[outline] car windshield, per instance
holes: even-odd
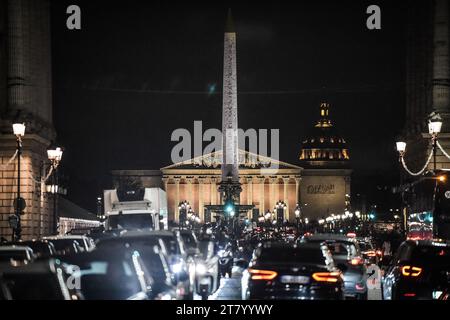
[[[352,257],[357,255],[357,253],[356,246],[352,243],[348,242],[328,241],[326,242],[333,256],[341,256]]]
[[[97,260],[79,263],[81,264],[74,263],[74,270],[78,270],[73,274],[76,278],[80,279],[81,291],[85,299],[90,300],[121,300],[126,299],[142,291],[143,289],[131,261],[120,259],[111,259],[105,260],[95,259]]]
[[[60,254],[64,254],[77,253],[81,247],[78,241],[70,239],[59,239],[55,240],[50,240],[53,244],[56,251]]]
[[[27,256],[26,251],[22,250],[15,250],[17,251],[10,250],[7,251],[0,251],[0,262],[8,262],[12,259],[13,260],[27,260],[28,257]]]
[[[99,248],[103,248],[113,246],[125,246],[128,244],[132,247],[134,248],[135,246],[148,247],[160,246],[158,239],[159,238],[153,237],[125,237],[121,238],[110,238],[101,240],[97,243],[96,247]]]
[[[154,253],[149,250],[139,250],[142,254],[142,260],[146,268],[150,274],[153,280],[157,283],[166,283],[168,280],[168,266],[164,264],[165,262],[159,254]]]
[[[199,241],[198,246],[198,247],[203,259],[210,259],[213,255],[214,257],[214,242],[210,241]]]
[[[162,236],[160,237],[163,241],[170,255],[171,254],[180,254],[181,252],[177,241],[175,237],[175,236],[168,235],[166,236]]]
[[[359,242],[359,246],[361,251],[366,251],[373,250],[373,248],[371,244],[367,242]]]
[[[0,280],[4,285],[9,293],[10,293],[13,300],[59,300],[64,298],[61,293],[61,289],[57,280],[52,274],[28,274],[24,273],[20,274],[16,274],[6,274]]]
[[[257,258],[259,262],[264,263],[286,264],[295,263],[318,264],[325,265],[325,258],[323,253],[321,249],[307,248],[285,248],[276,247],[272,248],[262,248]]]
[[[191,234],[182,233],[181,235],[184,242],[187,248],[197,248],[197,243],[193,235]]]
[[[416,262],[416,261],[426,265],[439,266],[445,266],[450,267],[450,247],[428,246],[418,246],[412,251],[411,261]]]
[[[108,216],[108,223],[110,229],[138,229],[153,228],[153,220],[151,215],[147,213],[143,214],[130,214],[112,215]]]

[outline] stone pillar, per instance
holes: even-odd
[[[204,204],[203,199],[203,195],[202,188],[203,190],[204,179],[202,178],[198,178],[198,186],[197,190],[198,194],[197,200],[198,198],[198,213],[201,220],[204,221],[204,209],[203,211]]]
[[[15,138],[12,133],[12,123],[18,121],[26,123],[26,134],[23,140],[23,157],[21,161],[21,196],[26,200],[27,206],[21,219],[22,229],[22,239],[28,239],[50,234],[52,230],[53,216],[53,208],[51,198],[45,193],[45,189],[39,181],[48,165],[46,150],[50,143],[55,137],[52,121],[51,45],[50,40],[50,19],[49,2],[45,0],[5,0],[0,2],[0,77],[4,77],[0,82],[0,104],[2,115],[0,121],[0,158],[2,164],[6,164],[8,160],[14,153],[16,146]],[[8,222],[8,216],[14,212],[13,201],[17,196],[17,160],[1,170],[0,201],[0,236],[10,239],[11,231]]]
[[[278,179],[272,178],[268,181],[270,181],[270,211],[272,212],[276,202],[279,200],[275,198],[275,187]]]
[[[174,178],[175,182],[176,190],[175,194],[176,194],[175,200],[174,221],[178,223],[179,221],[179,212],[180,194],[180,179],[178,178]]]
[[[265,179],[263,178],[259,178],[258,181],[260,185],[260,215],[261,213],[264,214],[265,212]]]
[[[300,194],[300,178],[295,178],[295,184],[296,192],[295,190],[296,198],[296,203],[300,204],[301,199]]]

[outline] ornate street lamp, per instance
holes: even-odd
[[[63,155],[63,151],[61,147],[50,146],[47,151],[47,156],[51,163],[51,167],[53,171],[52,178],[53,182],[52,183],[52,187],[51,192],[53,195],[53,233],[56,234],[58,233],[58,229],[59,219],[57,211],[57,198],[59,193],[58,178],[58,174],[57,169],[61,160]]]
[[[432,136],[433,148],[433,167],[435,173],[436,171],[436,159],[437,143],[437,139],[438,135],[441,131],[442,125],[442,120],[441,116],[437,113],[431,113],[430,115],[428,125],[429,130],[429,134]]]
[[[179,205],[178,210],[179,208],[179,220],[180,228],[181,230],[186,223],[187,221],[187,214],[190,208],[190,205],[188,201],[185,200],[179,203]]]
[[[20,177],[21,179],[21,167],[22,143],[22,138],[25,134],[25,130],[26,128],[25,123],[15,123],[11,126],[13,127],[13,132],[16,137],[17,147],[18,170],[17,181],[17,197],[15,203],[15,217],[10,217],[11,224],[13,229],[12,236],[12,240],[21,240],[21,216],[25,208],[26,204],[25,200],[21,196],[21,192],[20,188],[21,184]]]
[[[277,216],[276,215],[277,221],[281,225],[284,220],[284,212],[287,208],[287,204],[280,200],[276,203],[275,207]]]
[[[299,205],[300,204],[297,204],[294,212],[296,220],[297,232],[299,232],[300,226],[301,213],[301,209]]]

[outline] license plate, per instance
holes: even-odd
[[[441,291],[433,291],[432,296],[433,299],[439,299],[443,292]]]
[[[301,284],[305,284],[309,282],[309,277],[303,276],[292,276],[286,275],[288,276],[282,276],[281,278],[281,282],[284,283]]]

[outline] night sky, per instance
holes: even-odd
[[[319,115],[319,103],[325,98],[332,104],[331,115],[338,130],[348,142],[354,171],[353,192],[369,193],[379,186],[397,182],[397,155],[394,149],[395,136],[401,131],[404,119],[405,35],[405,5],[400,1],[376,1],[382,11],[382,29],[373,31],[366,29],[366,8],[373,2],[361,1],[299,1],[276,4],[221,2],[160,3],[151,1],[62,1],[52,1],[52,15],[54,118],[59,142],[65,149],[62,167],[69,179],[69,198],[78,204],[94,211],[96,198],[109,183],[109,172],[113,169],[157,169],[171,164],[170,153],[175,143],[170,141],[171,132],[178,127],[193,130],[193,120],[202,120],[204,128],[221,128],[223,45],[223,30],[228,7],[232,8],[237,35],[239,128],[280,128],[280,160],[298,165],[301,138],[307,136]],[[72,4],[80,5],[82,12],[82,31],[71,31],[66,28],[66,7]]]

